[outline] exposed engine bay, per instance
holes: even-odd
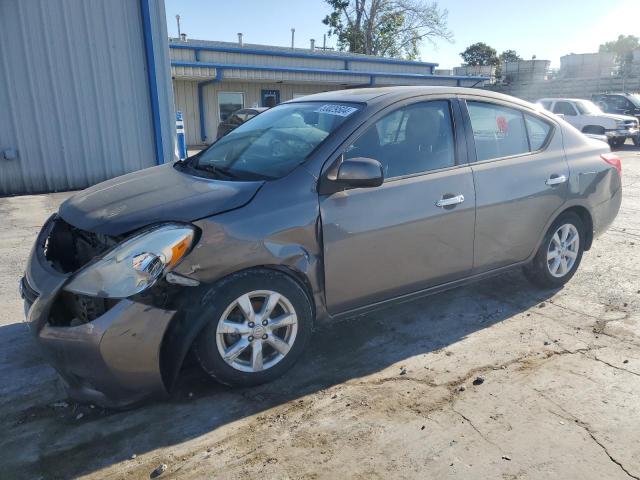
[[[60,216],[56,216],[51,219],[54,224],[44,246],[44,256],[54,269],[62,273],[70,273],[75,272],[119,243],[123,237],[113,237],[79,229],[67,223]],[[59,299],[54,305],[51,312],[50,323],[55,326],[74,326],[83,324],[94,320],[103,314],[116,304],[118,300],[113,300],[93,297],[66,292],[62,292]]]

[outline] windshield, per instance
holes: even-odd
[[[211,147],[191,159],[189,163],[192,168],[205,171],[223,178],[243,180],[270,179],[280,178],[287,174],[304,161],[315,148],[321,143],[349,117],[360,109],[360,105],[343,103],[300,102],[279,105],[256,116],[217,141]]]
[[[589,114],[598,115],[603,113],[601,109],[591,101],[583,100],[581,101],[575,102],[577,108],[582,115]]]
[[[631,94],[628,98],[635,107],[640,107],[640,94]]]

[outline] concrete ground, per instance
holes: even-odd
[[[41,359],[26,330],[17,285],[30,248],[40,225],[66,194],[0,199],[3,224],[0,234],[0,408],[0,478],[40,478],[145,479],[161,464],[168,466],[160,478],[365,478],[640,479],[640,151],[628,145],[622,153],[624,193],[623,207],[613,227],[596,241],[573,280],[559,292],[542,292],[531,287],[518,272],[318,329],[302,362],[280,380],[258,388],[233,390],[215,384],[193,367],[186,369],[179,387],[170,399],[121,413],[67,403],[55,374]]]

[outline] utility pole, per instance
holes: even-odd
[[[180,15],[178,14],[177,13],[176,18],[177,24],[178,38],[181,38],[181,32],[180,19]]]

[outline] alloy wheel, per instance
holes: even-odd
[[[230,304],[219,319],[216,332],[216,341],[218,352],[227,364],[239,371],[253,373],[269,369],[284,359],[293,346],[298,331],[298,319],[292,304],[284,295],[268,290],[261,290],[245,293]]]
[[[551,238],[547,251],[547,267],[551,275],[556,278],[561,278],[571,271],[576,261],[578,255],[580,244],[579,232],[573,224],[568,223],[559,227]]]

